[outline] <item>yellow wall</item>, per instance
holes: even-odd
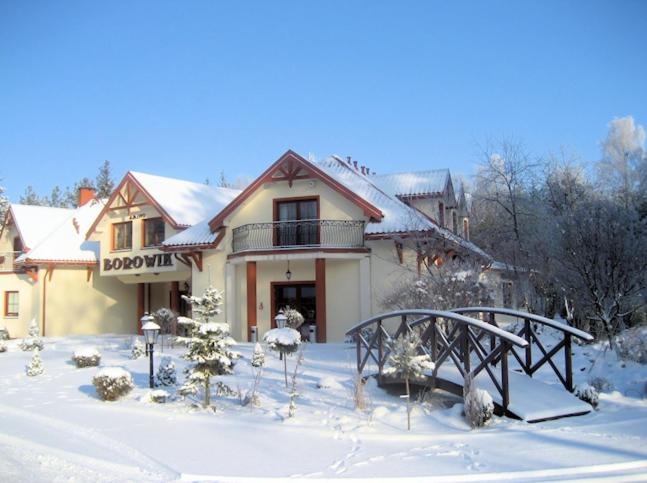
[[[0,324],[7,328],[11,338],[26,336],[29,324],[32,319],[40,320],[39,313],[39,293],[38,284],[30,279],[27,275],[18,273],[2,272],[0,276]],[[18,317],[6,317],[4,313],[5,291],[19,291],[19,313]]]
[[[343,342],[345,338],[345,332],[353,326],[361,322],[360,313],[360,293],[359,260],[335,260],[327,259],[326,264],[326,296],[327,342]]]
[[[47,336],[59,336],[72,334],[135,333],[137,326],[137,289],[135,285],[124,284],[114,277],[100,277],[95,267],[90,282],[86,281],[87,273],[85,268],[64,267],[60,266],[55,268],[50,281],[45,282],[45,269],[40,271],[39,284],[47,283],[46,296],[46,319],[45,323]]]

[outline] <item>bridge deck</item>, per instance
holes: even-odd
[[[511,370],[509,374],[510,402],[507,410],[524,421],[533,422],[569,416],[585,414],[593,410],[588,403],[582,401],[567,391],[560,385],[548,384]],[[463,386],[463,379],[460,373],[453,364],[449,363],[442,365],[438,372],[438,378],[460,386]],[[490,394],[496,404],[502,405],[501,397],[487,374],[483,371],[475,379],[476,385]]]

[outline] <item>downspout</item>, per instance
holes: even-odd
[[[51,267],[48,267],[45,274],[43,278],[42,306],[42,336],[45,337],[46,325],[46,300],[47,282],[49,274]]]

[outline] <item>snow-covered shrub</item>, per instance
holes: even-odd
[[[160,326],[161,330],[160,331],[161,334],[168,334],[172,332],[173,326],[177,316],[172,310],[168,308],[162,307],[156,311],[151,314],[154,318],[156,323]]]
[[[189,336],[177,339],[187,344],[188,349],[183,358],[193,363],[185,370],[187,377],[184,385],[180,388],[179,393],[184,396],[196,396],[201,389],[203,393],[203,406],[207,408],[210,404],[211,390],[211,376],[232,374],[235,361],[241,355],[230,348],[236,344],[230,335],[228,324],[212,322],[213,318],[221,312],[223,293],[209,286],[201,297],[193,296],[184,298],[192,307],[192,312],[195,319],[191,319],[184,317],[178,318],[178,322],[186,326],[189,331]]]
[[[268,344],[268,348],[271,350],[279,353],[283,359],[284,363],[284,375],[286,388],[288,387],[287,366],[287,355],[291,354],[297,351],[301,344],[301,338],[300,334],[297,330],[287,327],[283,328],[270,329],[264,336],[264,341]]]
[[[167,402],[169,400],[170,396],[168,392],[164,390],[158,389],[150,392],[149,395],[150,401],[153,402],[162,404]]]
[[[19,345],[20,349],[27,352],[36,350],[42,351],[44,348],[43,340],[38,337],[28,337],[23,339]]]
[[[2,340],[0,340],[0,353],[5,352],[7,351],[7,347],[6,343]]]
[[[365,389],[366,383],[360,372],[356,372],[352,380],[352,396],[354,404],[355,409],[358,410],[363,411],[367,409],[369,405],[369,401],[367,395],[367,393]]]
[[[133,342],[131,346],[131,359],[138,359],[145,356],[145,347],[143,342],[138,338],[134,338]]]
[[[3,340],[8,340],[9,338],[9,333],[6,327],[1,325],[0,326],[0,341]]]
[[[294,371],[291,378],[290,391],[289,396],[288,417],[291,418],[295,416],[296,412],[296,401],[299,396],[297,389],[297,378],[299,371],[304,359],[303,352],[302,348],[298,356]]]
[[[463,393],[464,395],[464,410],[466,419],[468,423],[472,428],[476,428],[484,426],[492,417],[494,412],[494,403],[492,398],[487,391],[477,388],[471,376],[467,376],[465,380]]]
[[[603,392],[611,392],[614,388],[614,384],[606,378],[601,376],[597,376],[590,379],[589,383],[598,393]]]
[[[411,379],[416,379],[423,378],[426,372],[433,370],[435,366],[428,354],[419,354],[419,349],[422,344],[418,335],[414,333],[410,332],[390,343],[390,352],[386,367],[383,371],[385,375],[391,375],[403,378],[405,382],[406,393],[408,430],[410,430],[411,396],[409,383]]]
[[[95,348],[85,348],[78,350],[73,353],[72,359],[76,364],[77,368],[92,367],[98,366],[100,362],[101,358],[101,353]]]
[[[32,359],[30,361],[26,366],[26,374],[29,376],[36,376],[42,374],[44,371],[41,358],[39,349],[35,349],[33,353]]]
[[[126,394],[134,388],[134,384],[130,373],[124,369],[119,367],[106,367],[99,370],[93,378],[92,382],[96,389],[98,396],[103,400],[114,401]]]
[[[169,356],[165,356],[161,358],[161,360],[156,375],[157,386],[173,386],[177,383],[177,379],[176,368],[174,361]]]
[[[284,314],[286,317],[286,327],[288,327],[297,330],[303,324],[305,319],[301,313],[297,310],[288,306],[284,310]]]
[[[28,329],[28,336],[32,338],[36,338],[40,336],[40,329],[38,324],[35,318],[33,318],[30,322]]]
[[[622,332],[617,339],[618,356],[625,360],[637,362],[643,364],[647,364],[647,326],[640,326],[628,329]]]
[[[582,383],[575,388],[574,395],[583,401],[589,403],[593,408],[597,408],[599,401],[599,394],[597,390],[591,385],[586,383]]]
[[[251,365],[256,368],[264,367],[265,363],[265,354],[260,343],[255,343],[254,350],[251,361]]]

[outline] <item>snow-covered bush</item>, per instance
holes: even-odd
[[[477,388],[471,376],[465,378],[463,394],[464,394],[464,410],[466,419],[468,423],[472,428],[476,428],[484,426],[492,417],[494,412],[494,403],[492,398],[487,391]]]
[[[156,323],[160,326],[160,338],[161,350],[164,351],[164,343],[165,335],[171,334],[175,332],[177,316],[172,310],[168,308],[162,307],[156,311],[151,314],[154,318]]]
[[[191,306],[194,319],[184,317],[178,318],[178,322],[186,326],[190,332],[188,337],[179,338],[179,340],[187,344],[188,350],[183,357],[193,363],[184,371],[188,378],[178,392],[184,396],[190,395],[195,396],[202,388],[203,394],[203,406],[207,408],[210,404],[211,390],[211,376],[232,374],[235,360],[241,356],[230,348],[237,343],[230,337],[228,324],[212,322],[213,318],[221,312],[223,293],[209,286],[201,297],[194,296],[184,297]]]
[[[28,336],[32,338],[36,338],[40,336],[40,329],[38,324],[35,318],[33,318],[30,322],[28,329]]]
[[[176,366],[171,357],[165,356],[161,358],[161,360],[156,375],[157,386],[174,386],[177,382]]]
[[[26,374],[29,376],[36,376],[42,374],[44,371],[41,358],[39,349],[35,349],[33,353],[32,359],[30,361],[26,366]]]
[[[256,368],[262,368],[265,364],[265,354],[260,343],[255,343],[254,350],[251,361],[251,365]]]
[[[279,353],[283,359],[284,363],[284,368],[285,386],[288,387],[287,366],[287,355],[291,354],[297,351],[301,344],[301,338],[300,334],[297,330],[287,327],[269,330],[264,336],[264,341],[268,344],[268,348],[271,350]]]
[[[247,391],[241,402],[243,406],[251,405],[252,409],[255,406],[260,406],[260,400],[257,395],[258,390],[265,362],[265,354],[260,344],[256,342],[250,363],[252,367],[253,379],[253,383],[251,389]]]
[[[7,347],[6,343],[2,340],[0,340],[0,353],[5,352],[7,351]]]
[[[134,338],[133,342],[131,346],[131,359],[138,359],[145,356],[145,347],[143,342],[138,338]]]
[[[647,364],[647,326],[641,326],[628,329],[622,332],[617,339],[617,346],[618,356],[625,360],[637,362],[643,364]]]
[[[98,366],[100,362],[101,358],[101,353],[95,348],[85,348],[78,350],[73,353],[72,359],[76,364],[77,368],[92,367]]]
[[[591,385],[586,383],[582,383],[575,388],[574,395],[581,400],[590,404],[593,408],[597,408],[599,401],[599,394],[597,390]]]
[[[598,393],[603,392],[611,392],[614,388],[614,384],[606,378],[601,376],[597,376],[590,379],[589,383]]]
[[[169,400],[170,396],[168,392],[164,390],[158,389],[154,390],[149,393],[149,398],[151,402],[159,403],[161,404],[165,403]]]
[[[3,340],[8,340],[9,338],[9,333],[5,326],[0,325],[0,341]]]
[[[98,396],[103,400],[114,401],[126,394],[134,388],[134,384],[130,373],[124,369],[119,367],[106,367],[99,370],[93,378],[92,382],[96,389]]]
[[[288,327],[297,330],[303,324],[305,319],[301,313],[297,310],[288,306],[283,311],[286,318],[286,327]]]
[[[43,340],[38,337],[28,337],[23,339],[19,345],[20,349],[24,351],[28,352],[36,350],[42,351],[44,348]]]
[[[411,410],[410,397],[411,397],[409,381],[412,379],[424,378],[426,372],[433,370],[435,366],[428,354],[419,354],[419,349],[422,344],[418,335],[414,333],[410,332],[390,343],[390,352],[384,374],[400,377],[405,380],[407,408],[407,418],[408,428],[410,431],[410,416]]]

